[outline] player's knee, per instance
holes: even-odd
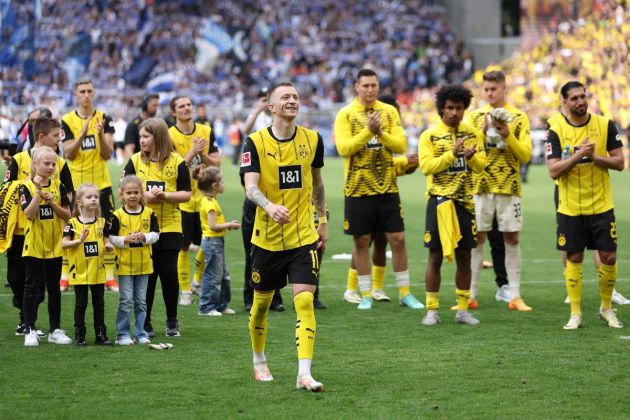
[[[404,232],[398,232],[394,233],[388,234],[388,239],[392,249],[399,249],[405,247],[406,243],[405,236]]]
[[[314,297],[313,293],[309,291],[302,291],[295,295],[294,300],[294,305],[296,313],[300,314],[312,312],[314,311],[313,301]]]
[[[441,251],[438,251],[430,250],[427,265],[428,263],[428,268],[435,269],[439,270],[441,266],[443,259],[443,255]]]
[[[504,238],[505,243],[511,245],[518,245],[519,243],[519,236],[518,232],[505,232],[503,236]]]
[[[614,252],[600,252],[600,259],[602,264],[608,265],[612,265],[616,264],[616,253]]]
[[[360,235],[354,237],[354,243],[356,248],[359,249],[368,249],[370,245],[371,237],[371,235]]]
[[[456,262],[458,269],[462,268],[463,269],[467,268],[470,269],[471,254],[471,250],[463,250],[457,249],[456,248],[455,253]]]

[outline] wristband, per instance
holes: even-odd
[[[326,216],[320,216],[318,219],[319,224],[326,224],[328,223],[327,218]]]

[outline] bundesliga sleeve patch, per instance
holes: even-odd
[[[21,194],[20,197],[20,202],[22,205],[26,204],[26,198],[24,194]]]
[[[249,152],[246,152],[242,153],[241,162],[241,167],[246,167],[251,166],[251,152],[247,151]]]
[[[7,170],[5,174],[4,181],[6,181],[10,178],[11,174],[11,171],[9,170]]]
[[[547,142],[546,145],[546,153],[547,157],[550,157],[552,154],[552,147],[551,143]]]

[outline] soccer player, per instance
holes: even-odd
[[[354,87],[357,95],[353,102],[342,108],[337,114],[334,127],[337,150],[344,159],[344,233],[353,236],[354,247],[353,252],[358,278],[358,284],[362,299],[357,308],[363,310],[371,309],[373,305],[371,272],[369,250],[372,234],[376,230],[383,231],[392,249],[395,276],[399,291],[399,303],[414,309],[421,309],[422,305],[410,292],[407,254],[403,218],[395,171],[393,169],[393,153],[403,154],[406,150],[407,142],[396,108],[377,100],[379,85],[376,73],[369,69],[362,69],[358,73]]]
[[[148,94],[143,99],[141,106],[141,111],[135,118],[128,122],[125,132],[124,139],[124,150],[125,158],[128,159],[136,152],[140,151],[139,137],[139,125],[145,120],[156,116],[159,105],[159,94]]]
[[[617,279],[617,235],[613,203],[608,169],[621,171],[624,167],[623,151],[619,133],[611,120],[596,114],[589,113],[585,85],[576,81],[570,81],[561,87],[561,101],[565,111],[565,117],[555,119],[547,133],[546,158],[550,176],[558,182],[557,249],[567,252],[567,264],[565,272],[565,282],[571,308],[571,316],[564,330],[576,330],[582,325],[581,301],[582,283],[582,265],[585,248],[597,250],[601,263],[598,269],[600,296],[600,318],[613,328],[623,328],[611,306],[612,293]]]
[[[185,96],[175,96],[170,102],[170,110],[175,119],[175,124],[169,128],[169,133],[176,151],[184,159],[191,172],[193,166],[201,164],[220,167],[220,156],[210,126],[193,122],[193,105],[191,99]],[[189,251],[198,252],[201,241],[201,224],[199,214],[199,207],[202,195],[197,186],[197,181],[191,178],[192,196],[190,200],[180,204],[184,242],[178,257],[178,275],[181,292],[180,305],[188,305],[192,304],[192,295],[190,283],[190,266]]]
[[[315,392],[323,390],[323,385],[311,376],[311,366],[316,330],[313,302],[319,271],[318,249],[325,250],[328,233],[324,187],[321,172],[324,162],[324,147],[322,137],[316,132],[296,125],[300,104],[298,93],[293,85],[285,82],[278,85],[268,91],[268,106],[273,116],[273,125],[251,134],[246,140],[241,159],[241,173],[244,177],[246,192],[249,199],[257,205],[254,232],[252,239],[252,281],[255,291],[250,315],[249,328],[253,352],[254,374],[256,381],[273,381],[264,352],[268,325],[267,318],[274,290],[285,286],[288,280],[292,285],[297,320],[296,325],[296,344],[298,352],[298,372],[296,388]],[[320,224],[316,230],[313,215],[316,210]]]
[[[88,182],[97,186],[100,191],[100,197],[101,215],[105,220],[109,220],[114,206],[111,181],[108,166],[108,160],[112,157],[114,125],[112,118],[101,111],[94,108],[95,89],[91,80],[82,77],[74,85],[74,95],[78,105],[77,109],[62,116],[63,146],[64,156],[67,160],[71,172],[74,185],[78,186]],[[114,254],[108,252],[105,256],[106,278],[105,287],[112,291],[119,291],[114,271]],[[64,257],[64,264],[60,284],[61,290],[67,290],[68,284],[67,257]]]
[[[476,246],[475,206],[472,193],[473,187],[472,172],[480,173],[487,164],[483,141],[483,134],[472,126],[462,123],[463,116],[472,99],[472,92],[461,85],[445,85],[436,92],[436,105],[441,121],[423,132],[419,140],[419,157],[421,170],[427,177],[428,202],[426,212],[426,228],[424,236],[425,247],[430,249],[425,277],[426,281],[426,306],[428,310],[422,322],[425,326],[433,326],[440,322],[439,310],[439,293],[441,281],[441,266],[444,256],[450,262],[455,258],[457,267],[455,278],[457,302],[456,322],[471,325],[480,324],[468,311],[468,301],[470,297],[470,283],[471,279],[470,250]]]
[[[528,162],[531,157],[530,123],[527,115],[514,107],[506,101],[506,78],[502,71],[490,71],[483,75],[482,89],[483,95],[487,101],[487,105],[472,112],[469,117],[469,122],[485,134],[488,164],[482,172],[473,174],[473,186],[477,232],[477,246],[471,252],[471,299],[468,305],[472,308],[478,307],[477,298],[478,285],[483,262],[483,248],[488,232],[492,231],[494,217],[496,217],[499,231],[503,233],[505,252],[505,265],[508,279],[510,299],[508,310],[529,311],[533,309],[525,303],[520,294],[521,260],[519,236],[523,223],[521,198],[522,194],[520,172],[520,164]],[[510,122],[498,121],[491,117],[491,111],[500,108],[509,113]]]
[[[256,204],[252,202],[245,195],[242,210],[242,221],[241,225],[242,237],[245,254],[244,281],[243,296],[245,309],[249,313],[253,303],[253,295],[254,289],[251,280],[251,239],[253,232],[256,209]],[[244,133],[249,133],[263,129],[272,125],[272,116],[267,105],[267,98],[268,88],[264,87],[258,92],[258,99],[255,107],[246,119],[243,129]],[[270,310],[276,312],[284,312],[285,308],[283,302],[280,289],[276,289],[271,303]],[[317,298],[314,302],[316,310],[318,305]],[[240,181],[244,184],[242,177]]]

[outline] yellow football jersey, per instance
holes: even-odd
[[[104,259],[104,238],[109,236],[106,224],[105,219],[99,218],[89,222],[82,222],[79,217],[74,217],[69,220],[65,227],[63,235],[73,240],[79,238],[85,229],[89,232],[84,242],[73,248],[68,248],[69,285],[84,285],[101,284],[106,282]]]
[[[398,111],[391,105],[378,101],[370,109],[364,106],[356,99],[341,109],[336,116],[334,128],[335,140],[339,154],[344,157],[344,196],[349,197],[358,197],[394,193],[398,192],[396,172],[393,168],[393,153],[405,153],[407,146],[406,136],[400,122]],[[367,115],[372,112],[380,112],[383,135],[378,138],[371,133],[367,127]]]
[[[126,165],[123,175],[130,175],[134,174],[142,180],[146,191],[151,190],[154,186],[159,188],[166,192],[185,191],[191,191],[189,171],[183,159],[179,154],[172,152],[163,165],[153,162],[145,162],[142,160],[141,153],[134,154]],[[164,202],[156,204],[147,204],[156,214],[161,232],[169,232],[182,233],[181,218],[181,213],[177,203]]]
[[[318,238],[315,228],[313,214],[315,210],[312,201],[312,168],[323,168],[324,147],[322,137],[315,131],[298,126],[293,136],[285,140],[279,140],[274,137],[270,127],[262,129],[252,134],[246,139],[241,159],[241,174],[252,172],[260,173],[259,189],[271,202],[285,206],[289,211],[290,223],[282,225],[272,220],[262,208],[257,207],[253,234],[251,242],[255,245],[271,251],[288,250],[314,243]]]
[[[558,212],[569,216],[588,215],[603,213],[613,208],[612,194],[608,170],[595,164],[592,159],[585,157],[566,174],[557,179],[559,200],[558,207]],[[562,152],[568,146],[570,154],[574,153],[584,139],[588,137],[589,141],[595,144],[595,154],[602,156],[607,156],[609,151],[623,146],[618,131],[610,119],[591,113],[588,122],[581,126],[574,126],[564,118],[556,118],[547,134],[547,158],[562,158]]]
[[[486,166],[487,160],[484,149],[483,134],[473,127],[462,123],[457,129],[450,128],[441,121],[424,131],[421,135],[419,141],[419,158],[421,171],[427,176],[427,195],[448,197],[458,202],[474,214],[474,206],[472,176],[472,172],[480,172]],[[457,140],[464,138],[464,147],[471,147],[475,144],[477,151],[470,160],[465,159],[463,152],[454,155],[452,150]]]
[[[101,190],[112,186],[111,182],[107,160],[103,159],[100,153],[101,146],[98,140],[98,134],[97,125],[101,120],[104,125],[104,133],[114,133],[114,127],[112,119],[101,111],[95,110],[86,135],[75,158],[68,161],[74,184],[75,185],[80,185],[84,183],[93,183]],[[85,123],[86,119],[79,116],[78,111],[72,111],[63,116],[62,120],[63,142],[72,140],[78,137]]]
[[[39,198],[39,209],[37,217],[33,220],[26,219],[26,224],[24,230],[24,241],[23,256],[33,257],[43,259],[50,259],[62,256],[61,241],[65,223],[43,199]],[[42,191],[52,193],[55,202],[63,206],[69,206],[69,201],[64,186],[58,180],[50,179],[48,186],[42,186]],[[36,192],[36,186],[30,178],[24,182],[20,188],[20,203],[23,210],[28,206]]]
[[[530,134],[530,125],[528,115],[507,103],[503,108],[510,113],[512,120],[508,125],[511,133],[506,140],[507,148],[497,148],[495,144],[486,143],[486,152],[488,163],[484,170],[478,173],[473,173],[473,190],[474,194],[489,193],[522,196],[520,173],[520,164],[528,162],[531,157],[532,146]],[[493,109],[489,104],[472,112],[468,117],[467,122],[481,131],[487,114]]]
[[[184,133],[178,129],[176,125],[169,127],[169,134],[177,153],[183,158],[192,147],[192,139],[196,137],[202,138],[208,141],[208,148],[206,153],[213,153],[219,151],[213,139],[211,126],[195,123],[194,130],[190,133]],[[198,189],[197,180],[191,179],[192,197],[188,202],[180,204],[180,209],[187,212],[198,212],[202,194]],[[189,165],[192,171],[193,166],[203,163],[200,156],[196,155]]]
[[[32,159],[31,160],[30,151],[23,151],[13,156],[5,175],[5,181],[15,180],[19,181],[23,181],[30,175]],[[58,157],[55,172],[51,177],[62,182],[67,192],[74,192],[73,184],[70,171],[66,162],[63,158]],[[23,212],[18,213],[14,234],[19,235],[23,235],[24,229],[26,225],[26,218]]]
[[[216,219],[216,224],[221,224],[225,223],[225,218],[218,200],[214,197],[202,196],[199,213],[201,224],[203,237],[225,237],[225,231],[215,231],[210,228],[208,221],[208,213],[214,210]]]
[[[112,215],[109,232],[110,235],[119,236],[124,237],[132,233],[139,232],[147,233],[154,232],[159,233],[159,226],[157,218],[153,211],[150,207],[143,206],[141,212],[137,213],[129,213],[124,207],[116,210]],[[115,248],[116,256],[116,273],[119,275],[143,275],[153,273],[152,250],[152,246],[140,243],[136,244],[130,243],[127,248]]]

